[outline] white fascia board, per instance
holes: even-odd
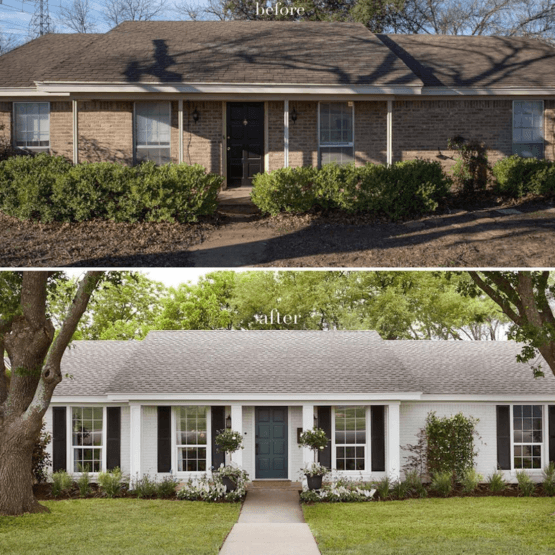
[[[461,87],[456,88],[442,87],[423,87],[421,93],[424,96],[544,96],[555,95],[555,88],[483,88]]]
[[[371,402],[399,402],[411,400],[421,400],[421,392],[366,394],[290,394],[286,395],[280,394],[229,394],[225,393],[199,394],[184,393],[179,394],[107,394],[108,400],[112,402],[137,402],[141,403],[150,402],[172,402],[186,404],[196,403],[200,404],[213,403],[217,404],[227,402],[264,405],[278,402],[293,405],[301,405],[307,402],[319,403],[352,404]]]
[[[50,405],[56,405],[79,404],[85,405],[87,404],[108,403],[112,403],[107,396],[87,396],[83,395],[79,396],[62,395],[58,396],[53,396],[51,400]]]
[[[423,394],[418,402],[425,402],[429,401],[440,402],[484,402],[509,403],[544,402],[551,403],[555,402],[555,394],[516,394],[490,395],[452,394]]]
[[[336,85],[295,84],[234,84],[212,83],[181,83],[177,84],[155,83],[132,84],[128,83],[95,83],[73,82],[55,82],[44,81],[36,82],[37,90],[49,94],[76,93],[198,93],[237,94],[274,94],[333,95],[337,94],[346,95],[373,94],[400,95],[419,95],[421,91],[421,86],[400,86]]]
[[[42,91],[34,87],[30,88],[20,88],[0,87],[0,97],[15,97],[19,98],[22,97],[47,97],[52,96],[51,93]],[[58,96],[69,96],[71,92],[65,92],[63,93],[58,93]]]

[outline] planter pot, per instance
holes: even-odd
[[[223,476],[222,478],[222,482],[226,487],[226,492],[231,492],[236,490],[237,488],[237,484],[228,476]]]
[[[314,476],[307,476],[307,483],[309,490],[312,490],[321,489],[322,485],[323,476],[321,475],[316,475]]]

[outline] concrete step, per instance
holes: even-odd
[[[302,486],[300,482],[293,482],[289,480],[254,480],[248,484],[247,489],[274,489],[297,490],[301,490]]]
[[[252,187],[237,187],[233,188],[230,188],[220,191],[218,198],[219,212],[226,214],[255,214],[259,213],[259,209],[254,205],[250,197]]]

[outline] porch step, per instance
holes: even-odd
[[[235,187],[220,191],[218,198],[219,211],[222,213],[237,214],[255,214],[259,213],[259,209],[255,206],[250,197],[252,187]]]
[[[290,480],[254,480],[248,484],[247,489],[274,489],[297,490],[301,490],[302,486],[300,482],[293,482]]]

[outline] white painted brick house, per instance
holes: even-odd
[[[402,446],[417,443],[417,432],[424,427],[427,414],[433,410],[439,416],[461,413],[478,418],[477,470],[485,476],[500,468],[512,482],[518,469],[525,468],[539,480],[543,466],[555,459],[555,378],[549,371],[543,379],[534,379],[531,370],[515,358],[521,347],[513,342],[385,341],[374,331],[152,331],[144,341],[76,341],[62,360],[62,372],[70,374],[57,388],[46,417],[48,430],[54,435],[51,447],[54,470],[65,469],[76,474],[83,464],[94,472],[119,466],[133,478],[148,474],[157,478],[171,474],[182,480],[202,474],[224,461],[214,444],[215,432],[227,426],[244,434],[244,449],[233,455],[233,461],[245,468],[253,479],[297,479],[302,465],[313,460],[311,451],[298,447],[298,432],[318,426],[325,429],[331,441],[319,455],[322,463],[347,475],[379,478],[384,476],[399,477],[407,455]]]

